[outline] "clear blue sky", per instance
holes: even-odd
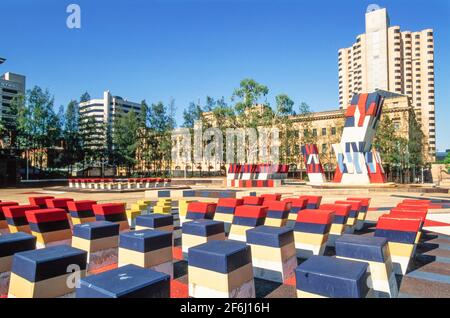
[[[66,105],[70,99],[77,99],[86,90],[94,97],[101,97],[103,90],[109,89],[112,93],[138,102],[145,98],[148,102],[167,101],[174,97],[177,108],[177,120],[180,125],[182,111],[191,101],[204,100],[207,95],[228,98],[243,78],[250,77],[268,86],[270,90],[268,100],[272,105],[275,94],[286,93],[298,104],[304,100],[316,111],[338,108],[337,49],[352,45],[357,35],[364,32],[364,15],[366,7],[373,1],[351,0],[334,1],[242,0],[141,0],[114,1],[97,0],[0,0],[0,55],[9,60],[0,67],[0,72],[11,71],[27,75],[27,88],[37,85],[49,89],[55,97],[55,106]],[[437,146],[439,150],[450,148],[450,0],[384,0],[374,2],[388,9],[392,25],[400,25],[403,30],[418,30],[431,27],[435,31]],[[82,27],[79,31],[66,28],[66,6],[71,3],[80,4],[82,11]]]

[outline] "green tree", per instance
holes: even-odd
[[[90,94],[87,91],[81,95],[80,99],[80,103],[83,103],[88,101],[92,99],[91,98]]]
[[[71,174],[73,167],[75,163],[82,159],[82,154],[81,139],[79,129],[78,108],[78,104],[76,100],[71,100],[67,106],[64,117],[63,135],[64,139],[64,155],[63,162],[67,165],[68,173]]]
[[[233,101],[237,98],[240,98],[240,101],[236,103],[235,108],[238,113],[242,113],[247,109],[257,104],[261,97],[266,96],[269,92],[268,87],[259,83],[252,79],[246,79],[240,81],[240,87],[234,91],[232,98]]]
[[[126,166],[128,175],[130,175],[134,165],[136,164],[136,151],[139,144],[139,130],[141,130],[139,116],[134,111],[130,111],[127,113],[122,113],[116,116],[113,125],[112,136],[115,155],[119,163]]]
[[[281,143],[280,148],[281,162],[292,162],[296,154],[296,138],[295,131],[292,124],[292,120],[291,116],[295,114],[294,109],[294,101],[290,97],[285,94],[281,94],[276,96],[276,123],[281,132],[280,141]]]
[[[203,111],[202,107],[198,104],[191,102],[188,107],[188,108],[183,111],[183,117],[184,123],[183,121],[182,127],[187,128],[193,128],[194,124],[194,122],[200,119],[203,112]]]

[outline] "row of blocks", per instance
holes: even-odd
[[[120,190],[129,189],[146,189],[162,187],[166,187],[171,185],[171,179],[134,179],[114,180],[110,179],[106,180],[102,179],[69,179],[69,188],[90,189],[94,189],[111,190],[116,189]]]

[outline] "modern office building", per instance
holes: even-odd
[[[9,112],[12,100],[14,99],[14,97],[20,94],[25,94],[25,86],[26,80],[25,76],[9,72],[0,75],[0,120],[6,120],[10,117]],[[0,58],[0,64],[2,64],[7,60],[3,58]]]
[[[112,96],[109,91],[105,91],[102,99],[92,99],[88,101],[79,103],[79,115],[85,123],[89,117],[93,117],[98,127],[104,127],[112,131],[113,123],[116,116],[133,111],[140,115],[141,111],[141,104],[129,101],[119,96]],[[91,136],[98,141],[105,138],[103,129],[99,129],[98,135]],[[84,127],[80,126],[81,130]]]
[[[378,89],[405,95],[409,97],[417,118],[422,127],[427,147],[428,161],[434,161],[436,150],[435,105],[434,72],[434,37],[432,28],[415,32],[407,31],[401,31],[399,26],[391,26],[389,17],[386,9],[371,5],[368,9],[365,16],[365,33],[357,36],[356,41],[351,47],[343,48],[338,51],[339,98],[339,107],[345,109],[349,103],[354,93],[363,93],[372,92]]]

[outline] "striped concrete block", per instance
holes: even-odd
[[[388,246],[387,238],[345,234],[335,241],[336,256],[339,258],[368,263],[368,268],[369,276],[367,281],[368,287],[372,289],[375,297],[381,298],[382,297],[397,298],[398,294],[398,287]]]
[[[309,209],[318,209],[321,203],[322,197],[322,196],[303,195],[298,198],[302,199],[306,199],[307,200],[307,204],[306,208]]]
[[[3,211],[7,222],[10,233],[23,232],[31,234],[31,232],[25,213],[27,211],[36,210],[40,209],[39,206],[31,205],[19,205],[17,206],[7,206],[3,207]]]
[[[71,201],[67,202],[67,206],[73,225],[87,223],[96,221],[95,216],[93,209],[93,205],[97,204],[97,201],[87,200],[83,200],[81,201]]]
[[[90,272],[117,263],[118,259],[119,225],[120,224],[106,221],[97,221],[95,222],[79,224],[74,225],[72,241],[72,247],[87,251],[87,271]]]
[[[243,205],[243,199],[227,198],[219,198],[218,202],[214,216],[214,220],[223,222],[225,227],[225,233],[228,234],[230,230],[236,208],[241,205]]]
[[[43,248],[58,245],[71,245],[72,233],[68,219],[67,213],[64,209],[48,208],[50,209],[31,210],[25,212],[27,220],[31,230],[31,234],[37,238],[37,248]]]
[[[395,273],[404,275],[407,273],[411,258],[413,258],[415,246],[418,241],[420,227],[422,222],[422,218],[399,218],[387,215],[384,215],[379,218],[376,226],[375,235],[377,237],[383,237],[387,239]]]
[[[14,254],[25,251],[32,250],[36,249],[36,237],[26,233],[19,232],[17,233],[0,235],[0,295],[5,295],[8,293],[9,283]]]
[[[16,206],[20,205],[16,202],[6,201],[8,202],[0,202],[0,235],[3,234],[8,234],[9,232],[8,224],[4,213],[3,208],[9,206]]]
[[[125,209],[125,203],[109,203],[105,204],[101,204],[93,205],[93,210],[95,214],[97,221],[110,221],[108,222],[118,223],[120,227],[120,231],[129,231],[129,226],[128,221]]]
[[[170,298],[170,276],[156,271],[130,264],[122,267],[84,278],[80,280],[80,286],[76,291],[76,298]]]
[[[366,198],[350,197],[345,200],[350,201],[359,201],[361,204],[360,210],[359,210],[356,222],[355,230],[362,230],[364,226],[364,222],[370,205],[371,198]]]
[[[267,213],[264,224],[268,226],[276,226],[278,227],[285,226],[287,222],[290,211],[290,203],[283,201],[271,201],[266,199],[263,204],[267,209]]]
[[[255,298],[255,289],[253,276],[251,250],[247,244],[234,241],[219,241],[215,240],[193,247],[189,249],[188,279],[189,285],[189,296],[196,298]]]
[[[333,246],[336,239],[340,236],[345,233],[347,226],[347,221],[351,208],[351,204],[322,204],[319,209],[330,210],[335,211],[327,243],[328,246]]]
[[[119,267],[130,264],[134,264],[138,266],[151,269],[168,274],[173,279],[172,248],[172,233],[164,231],[154,230],[141,230],[122,233],[121,232],[119,240]]]
[[[334,210],[322,210],[306,209],[297,215],[297,221],[294,227],[294,237],[297,256],[301,258],[306,259],[314,255],[323,255],[327,244],[330,230],[334,217]]]
[[[364,298],[370,295],[366,282],[368,276],[367,272],[368,264],[366,263],[335,258],[323,256],[312,256],[296,268],[296,285],[298,298]]]
[[[246,231],[257,226],[264,225],[265,220],[267,213],[267,207],[259,206],[245,205],[241,205],[236,208],[228,239],[246,242]]]
[[[247,243],[251,248],[252,261],[254,277],[282,283],[294,275],[294,271],[297,266],[297,262],[294,239],[293,230],[285,227],[259,226],[255,228],[249,229],[246,233]]]
[[[184,223],[182,229],[182,238],[181,236],[182,246],[183,258],[187,260],[189,248],[214,240],[225,240],[226,236],[225,237],[224,223],[220,221],[209,220],[203,219],[198,219],[193,221],[187,222]]]
[[[84,277],[86,273],[87,252],[64,245],[59,245],[46,248],[16,253],[13,258],[8,298],[44,298],[67,297],[73,297],[76,285],[73,281],[73,277]]]

